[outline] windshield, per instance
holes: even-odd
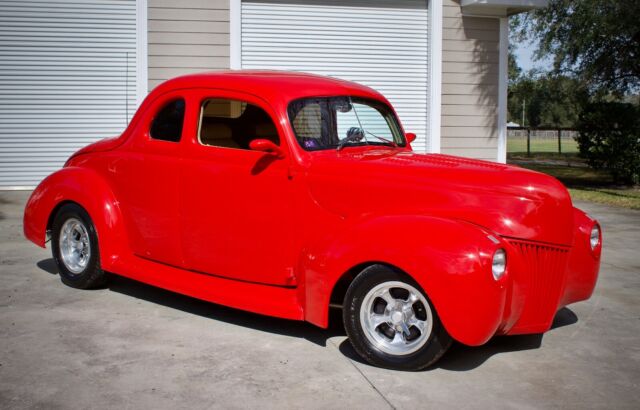
[[[381,102],[355,97],[323,97],[319,98],[306,98],[291,102],[288,108],[289,118],[299,144],[303,148],[308,151],[331,149],[341,149],[348,146],[363,145],[405,146],[405,141],[396,119],[389,107]]]

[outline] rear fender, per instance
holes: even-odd
[[[366,218],[353,223],[345,230],[338,233],[332,232],[331,238],[309,247],[302,258],[302,271],[305,275],[305,320],[323,327],[328,326],[328,307],[332,290],[340,278],[353,267],[367,263],[383,263],[394,266],[411,276],[426,292],[450,335],[460,342],[471,345],[480,345],[494,335],[501,321],[505,305],[507,277],[495,282],[491,273],[491,263],[493,254],[502,244],[501,238],[497,244],[489,238],[488,232],[474,225],[459,221],[421,216],[386,216]]]
[[[103,269],[108,270],[120,259],[127,255],[128,249],[127,239],[118,202],[108,185],[100,175],[91,169],[76,167],[66,167],[54,173],[41,182],[31,195],[25,208],[23,224],[25,237],[41,247],[45,247],[47,226],[50,219],[54,217],[53,213],[65,202],[74,202],[81,206],[88,212],[94,223],[98,236],[101,261]]]

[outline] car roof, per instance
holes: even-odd
[[[260,96],[268,100],[276,98],[283,98],[288,101],[306,97],[319,96],[346,95],[354,95],[387,101],[382,95],[373,89],[357,83],[329,77],[307,73],[284,71],[262,70],[227,70],[186,75],[165,81],[153,90],[152,94],[160,94],[168,91],[185,88],[219,88],[245,92]]]

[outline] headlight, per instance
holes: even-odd
[[[590,236],[590,245],[592,250],[596,250],[594,249],[599,245],[600,241],[600,230],[598,225],[594,225],[591,231]]]
[[[504,249],[498,249],[494,254],[493,258],[492,267],[492,272],[493,276],[496,281],[500,279],[504,275],[506,268],[506,253]]]

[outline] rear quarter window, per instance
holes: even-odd
[[[182,99],[176,99],[165,104],[156,114],[152,122],[150,130],[150,135],[152,139],[173,142],[179,142],[181,138],[184,120],[185,110],[185,101]]]

